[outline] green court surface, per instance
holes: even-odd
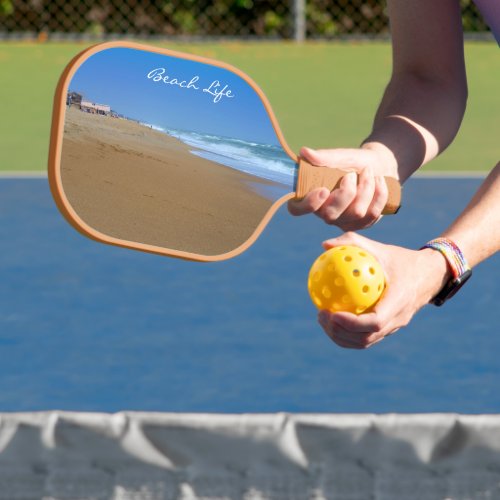
[[[243,70],[259,84],[269,98],[289,145],[296,151],[302,145],[317,147],[355,147],[369,133],[372,118],[391,70],[390,44],[383,42],[308,43],[303,45],[279,42],[240,42],[181,44],[172,42],[160,44],[165,47],[223,60]],[[32,171],[46,169],[53,93],[58,79],[64,67],[74,55],[87,47],[90,43],[0,43],[0,171]],[[470,42],[465,45],[469,82],[469,104],[461,130],[454,143],[445,153],[425,168],[440,171],[454,171],[489,170],[498,160],[497,132],[500,126],[498,115],[500,98],[496,87],[500,78],[500,63],[497,46],[493,43],[481,42]]]

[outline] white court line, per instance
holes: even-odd
[[[459,179],[474,178],[484,178],[488,175],[489,171],[425,171],[421,172],[417,172],[412,176],[413,178],[428,179],[451,179],[455,178]]]
[[[488,175],[488,171],[426,171],[422,172],[416,172],[411,178],[424,179],[451,179],[455,178],[459,179],[474,178],[484,178]],[[32,179],[47,178],[47,171],[0,171],[0,179]]]
[[[47,171],[4,171],[0,173],[0,178],[5,179],[32,179],[47,178]]]

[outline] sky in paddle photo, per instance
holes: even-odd
[[[264,144],[279,144],[268,115],[258,95],[252,87],[238,75],[226,69],[195,61],[128,48],[110,48],[94,54],[81,65],[70,82],[69,90],[81,93],[85,100],[110,105],[112,110],[127,117],[160,128],[199,132]]]

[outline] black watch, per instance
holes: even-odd
[[[430,302],[435,305],[439,306],[443,305],[446,301],[455,295],[468,280],[472,275],[472,270],[468,269],[465,273],[458,277],[450,279],[445,285],[442,289]]]

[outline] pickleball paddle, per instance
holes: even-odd
[[[49,183],[58,208],[72,225],[83,234],[98,241],[134,249],[193,260],[212,261],[227,259],[241,253],[254,242],[279,206],[293,198],[302,198],[313,189],[324,186],[333,191],[347,170],[311,165],[293,153],[287,145],[267,99],[254,82],[239,70],[224,63],[197,56],[129,42],[111,42],[97,45],[82,52],[69,63],[59,80],[55,97],[49,160]],[[384,214],[395,213],[400,206],[400,185],[396,179],[386,178],[390,195]]]

